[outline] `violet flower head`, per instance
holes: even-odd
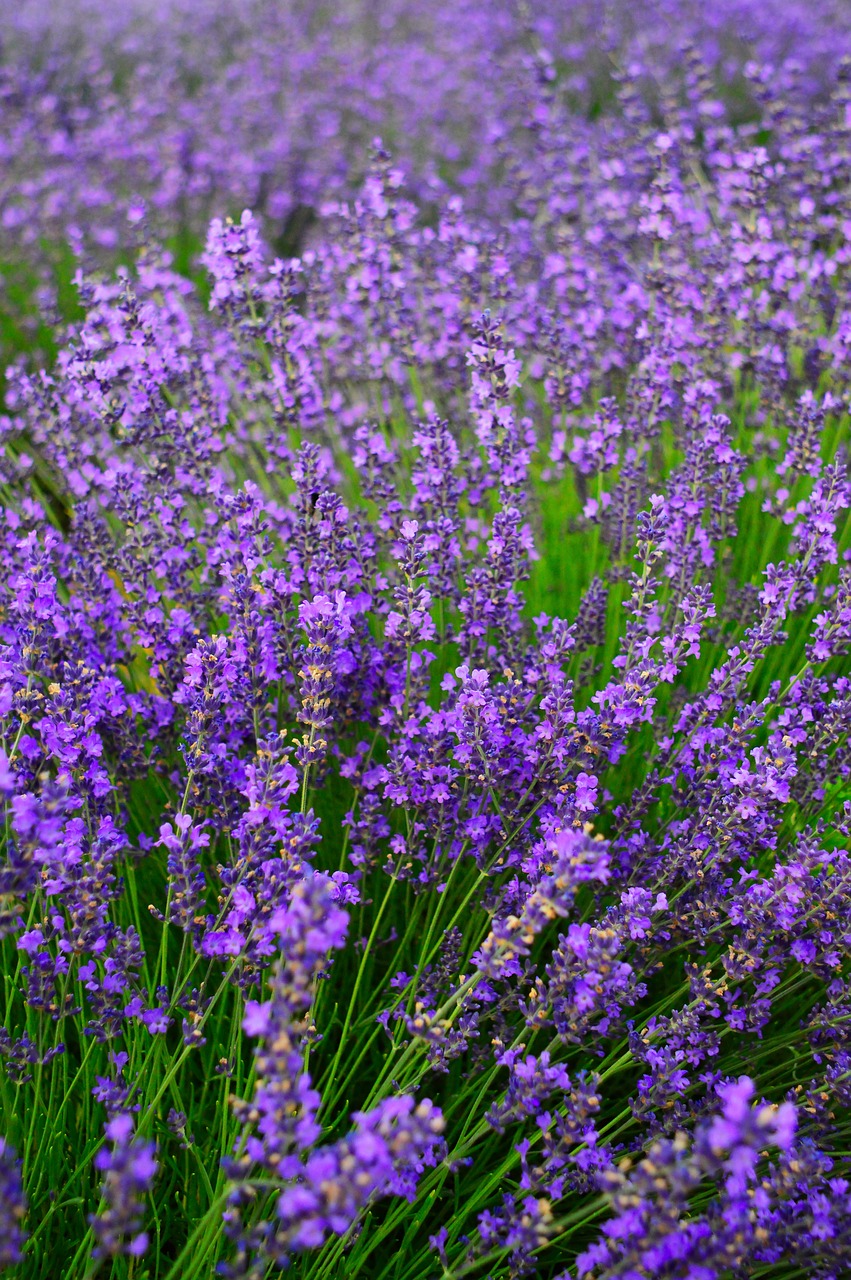
[[[245,1155],[231,1162],[249,1169],[252,1161],[277,1169],[289,1151],[310,1149],[321,1133],[316,1117],[321,1099],[304,1068],[304,1046],[308,1016],[318,977],[330,965],[333,952],[344,946],[349,914],[337,905],[334,881],[320,873],[311,873],[293,886],[288,905],[274,912],[268,924],[268,936],[276,940],[280,953],[269,977],[270,999],[263,1001],[247,1000],[243,1028],[247,1035],[260,1039],[255,1052],[257,1082],[251,1102],[235,1102],[234,1111],[245,1127]]]
[[[22,1226],[26,1211],[26,1202],[23,1192],[20,1165],[13,1150],[4,1139],[0,1138],[0,1266],[10,1266],[22,1261],[26,1235]]]
[[[279,1225],[274,1240],[274,1256],[280,1265],[291,1253],[321,1244],[328,1234],[342,1234],[351,1225],[359,1211],[372,1200],[393,1194],[413,1199],[418,1179],[426,1168],[435,1165],[443,1148],[443,1117],[427,1098],[417,1105],[411,1096],[390,1097],[369,1113],[355,1113],[353,1132],[333,1146],[315,1149],[300,1171],[299,1181],[283,1191],[276,1206]]]
[[[716,1091],[722,1102],[722,1112],[711,1121],[702,1138],[714,1158],[723,1160],[723,1168],[728,1175],[726,1182],[727,1191],[732,1194],[740,1193],[752,1178],[759,1156],[770,1146],[786,1151],[792,1145],[797,1124],[797,1112],[792,1102],[784,1102],[778,1106],[765,1103],[754,1106],[755,1084],[748,1076],[741,1076],[738,1080],[718,1086]]]
[[[584,830],[567,829],[556,832],[547,842],[542,869],[547,870],[525,899],[520,912],[495,921],[491,931],[474,960],[479,971],[491,977],[504,976],[518,972],[517,958],[527,954],[536,936],[553,920],[567,916],[580,886],[590,882],[604,883],[610,878],[608,844],[601,838],[593,838]]]
[[[102,1207],[90,1220],[97,1242],[97,1257],[124,1255],[140,1257],[148,1248],[149,1238],[143,1227],[144,1203],[157,1171],[154,1143],[134,1137],[134,1123],[131,1114],[121,1112],[105,1125],[105,1135],[112,1145],[110,1149],[104,1148],[95,1156],[94,1166],[102,1173]]]

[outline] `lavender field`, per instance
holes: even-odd
[[[743,1280],[838,1280],[851,1274],[851,12],[845,0],[490,0],[121,0],[21,0],[0,10],[0,661],[0,1272],[22,1280],[515,1280]]]

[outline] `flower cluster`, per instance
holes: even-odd
[[[0,1264],[6,1266],[22,1261],[22,1248],[26,1238],[21,1224],[25,1214],[26,1205],[22,1189],[20,1169],[14,1153],[4,1140],[0,1140],[0,1225],[2,1225],[2,1243],[0,1243]]]
[[[92,1226],[98,1242],[94,1256],[125,1254],[132,1256],[143,1255],[148,1246],[148,1235],[141,1227],[144,1210],[143,1198],[149,1189],[157,1168],[152,1143],[133,1139],[134,1122],[129,1113],[121,1113],[106,1124],[106,1136],[112,1144],[111,1150],[102,1149],[95,1158],[95,1166],[103,1175],[102,1197],[105,1207],[92,1218]]]

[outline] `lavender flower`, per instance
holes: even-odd
[[[111,1149],[103,1149],[95,1156],[95,1167],[103,1174],[102,1193],[103,1207],[90,1220],[98,1242],[97,1249],[98,1256],[112,1256],[123,1254],[133,1257],[141,1256],[147,1249],[150,1237],[142,1228],[145,1197],[151,1188],[157,1169],[153,1143],[134,1137],[133,1117],[126,1113],[120,1113],[105,1125],[106,1138],[112,1143]]]
[[[0,1222],[2,1229],[0,1236],[0,1264],[7,1266],[23,1261],[22,1252],[26,1237],[21,1225],[26,1211],[26,1203],[23,1192],[19,1165],[15,1158],[15,1153],[5,1140],[0,1139]]]

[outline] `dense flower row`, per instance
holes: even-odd
[[[710,93],[692,104],[692,124],[711,124],[725,115],[719,97],[728,95],[734,118],[753,119],[765,87],[794,112],[803,110],[817,156],[819,124],[810,114],[851,45],[851,21],[843,0],[764,0],[719,0],[709,7],[694,0],[645,0],[641,3],[541,0],[534,7],[503,0],[484,6],[477,0],[324,4],[314,0],[127,0],[112,6],[97,0],[27,0],[0,13],[0,271],[7,286],[4,310],[22,330],[18,337],[50,343],[29,296],[37,286],[42,311],[51,299],[66,303],[67,240],[112,259],[137,238],[133,229],[147,215],[159,241],[169,240],[185,262],[212,216],[253,208],[279,253],[296,253],[326,200],[351,192],[373,134],[385,137],[427,204],[457,190],[514,235],[531,220],[542,198],[558,216],[571,215],[578,185],[612,183],[613,213],[621,178],[633,176],[635,125],[657,119],[666,95],[682,86],[683,55],[693,51],[707,68]],[[555,78],[571,112],[566,136],[539,91]],[[540,144],[559,149],[558,171],[539,165]],[[619,95],[628,109],[622,120],[611,109]]]
[[[0,936],[6,980],[0,1046],[0,1258],[27,1276],[264,1276],[285,1265],[303,1277],[672,1277],[843,1276],[850,1266],[851,940],[851,479],[849,475],[851,94],[845,64],[742,66],[749,112],[713,81],[715,35],[684,9],[658,49],[621,20],[615,50],[646,48],[648,63],[616,64],[612,103],[591,123],[577,112],[571,66],[597,37],[586,14],[571,47],[557,22],[524,25],[500,10],[490,38],[523,49],[516,76],[483,96],[490,137],[465,202],[373,145],[359,189],[349,192],[334,146],[310,147],[302,192],[281,155],[260,200],[264,159],[240,93],[263,94],[256,66],[270,36],[245,6],[252,51],[189,92],[194,64],[176,56],[155,109],[135,122],[153,160],[130,223],[141,247],[130,267],[98,275],[86,249],[134,165],[100,129],[127,119],[124,98],[80,121],[28,196],[47,219],[79,218],[81,321],[63,335],[53,368],[12,368],[0,431],[4,576],[0,585]],[[169,141],[154,140],[173,93],[191,117],[215,99],[207,173],[197,190],[166,181]],[[209,308],[156,244],[156,235],[243,194],[258,195],[259,213],[212,220],[203,255]],[[441,73],[467,87],[448,123],[462,133],[475,106],[477,21],[465,29],[449,6],[454,57],[437,47]],[[322,197],[327,201],[299,259],[266,250],[270,222]],[[299,111],[344,91],[306,58],[291,91]],[[763,57],[806,15],[781,5],[757,25]],[[365,44],[386,74],[407,75],[390,38]],[[85,211],[83,147],[103,185]],[[23,137],[39,115],[10,89]],[[266,75],[297,54],[271,40]],[[826,43],[841,53],[846,30],[824,16]],[[442,144],[438,121],[423,115],[432,160]]]

